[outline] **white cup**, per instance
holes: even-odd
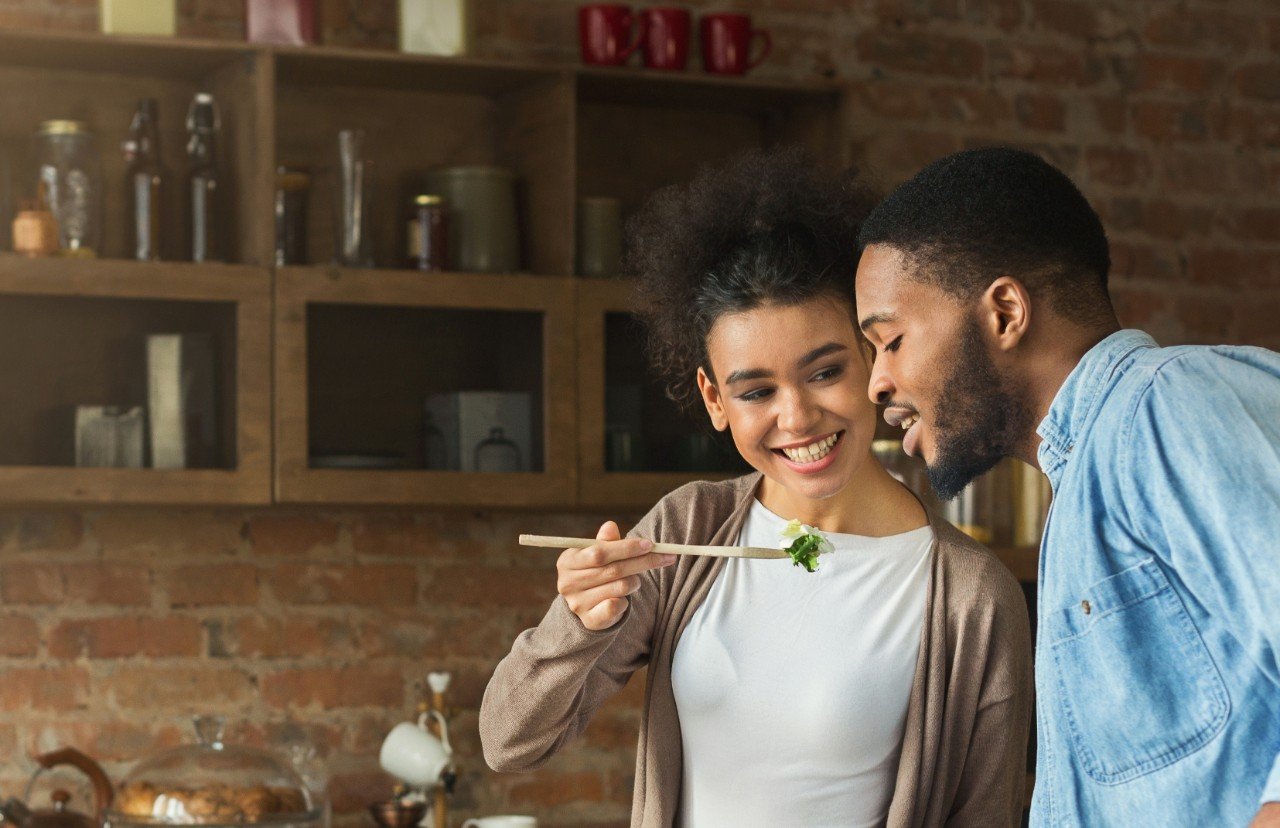
[[[438,783],[441,775],[451,762],[452,753],[444,718],[436,710],[430,713],[439,722],[443,739],[439,739],[426,729],[426,712],[421,716],[417,724],[403,722],[395,726],[385,739],[380,751],[379,759],[381,767],[389,773],[414,786],[433,786]]]
[[[537,828],[537,819],[531,816],[515,815],[501,815],[470,819],[463,823],[462,828]]]

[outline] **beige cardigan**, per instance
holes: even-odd
[[[935,541],[920,648],[907,714],[903,746],[888,818],[890,828],[913,826],[1018,826],[1023,808],[1026,752],[1032,697],[1030,633],[1024,598],[1016,581],[992,553],[932,514]],[[634,671],[648,666],[644,711],[639,739],[631,826],[649,828],[671,827],[677,814],[682,780],[681,730],[671,682],[672,658],[680,636],[724,564],[722,558],[682,557],[676,565],[648,573],[621,621],[605,631],[588,631],[559,596],[538,627],[522,632],[488,684],[481,707],[480,732],[486,760],[494,770],[510,772],[534,770],[584,730],[601,703],[624,686]],[[628,534],[668,542],[723,545],[735,543],[760,481],[759,473],[729,481],[691,483],[668,495]]]

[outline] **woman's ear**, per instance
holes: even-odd
[[[702,367],[698,367],[696,379],[699,390],[713,427],[718,431],[725,431],[728,427],[728,421],[717,386]]]

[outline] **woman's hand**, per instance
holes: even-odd
[[[586,628],[595,631],[607,629],[617,623],[629,605],[628,597],[640,588],[642,572],[674,564],[677,556],[652,554],[652,541],[645,539],[621,539],[618,527],[613,521],[606,521],[596,535],[598,543],[582,549],[565,549],[557,561],[558,580],[557,589]]]

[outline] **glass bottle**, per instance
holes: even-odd
[[[126,181],[128,238],[132,257],[141,261],[159,260],[161,200],[165,175],[161,164],[156,99],[148,98],[140,100],[131,124],[129,137],[122,145],[127,166]]]
[[[406,262],[408,268],[422,271],[437,272],[447,270],[447,213],[441,196],[428,194],[416,195],[411,208],[408,226],[408,248]]]
[[[301,779],[311,796],[313,810],[318,811],[320,815],[319,828],[330,828],[332,821],[332,804],[328,789],[329,774],[324,764],[318,757],[316,747],[308,740],[291,742],[286,746],[290,763]]]
[[[335,200],[335,259],[338,264],[350,267],[373,267],[370,240],[371,165],[365,154],[365,132],[359,129],[348,129],[339,131],[338,172],[338,196]]]
[[[189,108],[186,120],[188,135],[187,151],[188,245],[187,255],[192,262],[220,261],[222,219],[219,214],[219,185],[217,169],[216,138],[221,125],[216,103],[210,93],[196,93]]]
[[[523,470],[519,448],[513,441],[505,437],[503,429],[499,427],[492,427],[489,436],[476,445],[474,458],[476,472],[517,472]]]
[[[275,226],[275,266],[306,264],[308,243],[307,228],[308,196],[311,185],[310,171],[302,167],[281,165],[277,167],[274,208]]]
[[[58,225],[58,247],[63,255],[79,257],[94,257],[99,249],[102,194],[100,164],[93,135],[83,122],[70,120],[43,121],[36,133],[36,150],[39,179],[47,195],[49,209]]]

